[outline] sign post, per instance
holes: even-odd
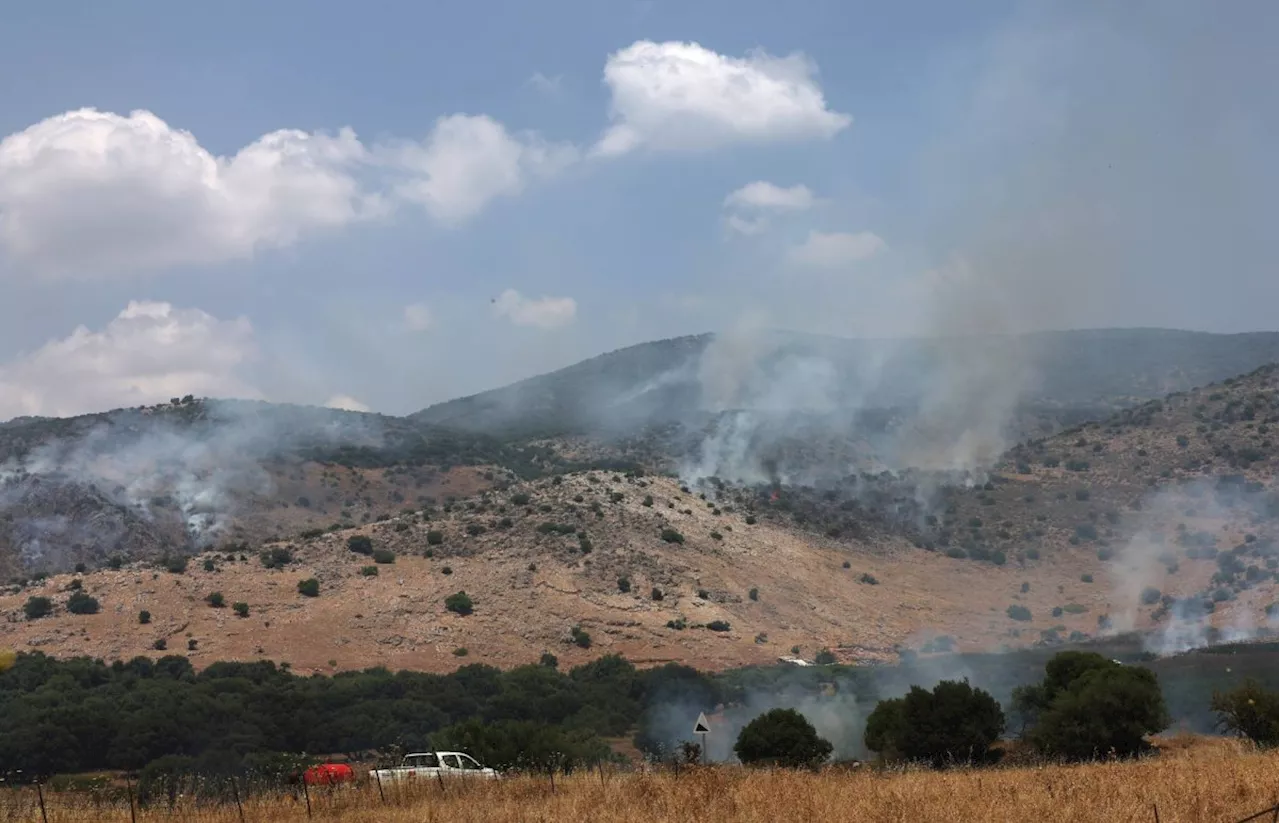
[[[709,723],[704,713],[700,713],[694,726],[693,733],[700,737],[701,761],[705,765],[707,761],[706,737],[710,730]]]

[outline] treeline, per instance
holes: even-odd
[[[647,709],[677,697],[711,711],[719,697],[717,684],[696,670],[673,664],[640,672],[619,656],[607,656],[562,673],[550,654],[541,662],[504,671],[485,665],[469,665],[445,675],[375,669],[324,676],[300,676],[270,662],[216,663],[197,673],[185,657],[174,655],[108,663],[86,658],[57,660],[38,653],[17,655],[0,675],[0,776],[24,779],[98,769],[139,769],[162,758],[171,769],[177,756],[183,768],[204,773],[232,773],[254,767],[264,753],[350,754],[395,748],[410,750],[453,742],[494,767],[570,768],[610,757],[602,737],[623,735],[643,724]]]

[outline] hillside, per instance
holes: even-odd
[[[1275,366],[1182,394],[1014,449],[984,483],[967,488],[945,485],[930,475],[858,477],[832,488],[681,484],[676,478],[590,471],[516,482],[497,469],[480,471],[472,482],[477,492],[352,528],[319,529],[265,546],[205,552],[178,574],[142,565],[84,573],[82,587],[101,602],[100,613],[23,619],[22,606],[33,595],[64,603],[74,579],[66,574],[11,587],[0,599],[0,644],[64,654],[89,653],[111,659],[153,653],[156,640],[201,660],[267,658],[286,661],[302,672],[382,665],[443,672],[464,659],[506,666],[535,660],[546,649],[572,664],[615,651],[642,665],[672,661],[718,669],[831,650],[841,662],[895,661],[903,651],[984,650],[1088,638],[1128,629],[1153,631],[1152,649],[1169,652],[1204,644],[1212,627],[1225,637],[1245,637],[1274,624],[1276,599]],[[204,602],[213,590],[250,607],[246,618]],[[462,589],[475,601],[472,615],[447,612],[444,598]],[[301,596],[296,583],[314,576],[320,583],[319,597]],[[347,548],[356,536],[368,537],[379,558]],[[500,487],[482,490],[488,471]],[[142,609],[152,612],[149,625],[137,622]]]
[[[1022,372],[1018,392],[1029,405],[1097,411],[1190,388],[1245,372],[1275,359],[1278,335],[1268,332],[1225,335],[1158,329],[1114,329],[1039,333],[1017,337],[916,340],[854,340],[788,332],[764,332],[740,337],[704,334],[632,346],[502,388],[434,405],[409,417],[414,420],[491,433],[538,435],[632,431],[642,423],[694,420],[705,411],[707,381],[718,381],[717,368],[728,365],[736,394],[730,407],[767,400],[774,387],[793,383],[796,371],[817,369],[835,407],[847,409],[914,407],[945,381],[986,361],[1014,364]],[[728,357],[713,344],[727,341]]]

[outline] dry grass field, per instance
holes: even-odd
[[[1158,820],[1162,823],[1233,823],[1277,803],[1277,756],[1275,751],[1258,751],[1231,741],[1198,739],[1163,747],[1161,755],[1141,761],[937,772],[911,770],[895,772],[828,770],[818,773],[748,770],[735,767],[687,769],[679,773],[586,773],[556,779],[521,777],[490,784],[428,783],[381,798],[372,784],[331,792],[311,790],[311,818],[354,823],[407,823],[411,821],[591,823],[680,822],[692,820],[780,823],[787,821],[953,821],[1067,823]],[[88,794],[46,793],[49,823],[85,820],[121,823],[131,820],[128,805],[94,806]],[[138,811],[137,821],[189,821],[193,823],[237,823],[242,819],[235,803],[198,807],[179,802],[171,812],[166,805]],[[245,800],[242,818],[250,823],[308,820],[307,798],[286,795]],[[0,821],[40,821],[35,796],[8,793],[0,802]]]

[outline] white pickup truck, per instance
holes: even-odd
[[[405,755],[400,766],[391,768],[374,770],[372,774],[379,782],[394,782],[415,779],[429,779],[462,777],[467,778],[496,779],[500,776],[494,769],[483,766],[464,752],[432,752],[412,753]]]

